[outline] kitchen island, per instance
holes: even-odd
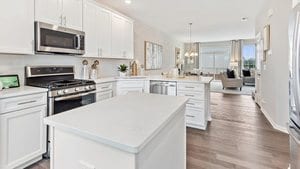
[[[177,97],[138,93],[130,93],[130,94],[116,97],[100,102],[79,108],[46,118],[45,123],[50,126],[51,132],[51,169],[60,169],[64,168],[81,169],[182,169],[186,169],[186,138],[185,115],[185,106],[188,100],[186,97]]]

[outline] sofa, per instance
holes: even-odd
[[[223,87],[223,89],[228,88],[239,88],[241,92],[243,85],[243,79],[235,77],[236,78],[229,78],[228,79],[227,72],[222,72],[221,75],[221,79]]]
[[[254,86],[255,86],[255,72],[252,70],[242,70],[243,75],[242,80],[243,78],[243,85]]]

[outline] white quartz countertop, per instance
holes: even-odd
[[[202,83],[206,84],[210,83],[213,79],[212,77],[196,76],[187,76],[183,78],[176,77],[174,78],[169,78],[164,76],[158,75],[156,76],[146,76],[128,77],[121,78],[119,77],[110,77],[100,78],[95,80],[96,83],[102,83],[119,81],[126,80],[152,80],[169,81],[183,82],[198,83]]]
[[[49,125],[87,138],[116,148],[131,153],[137,153],[178,113],[185,105],[187,98],[183,97],[168,96],[151,94],[131,93],[124,96],[119,96],[100,102],[99,102],[59,114],[45,118],[45,123]]]
[[[0,91],[0,99],[3,99],[12,97],[16,97],[26,95],[41,93],[49,91],[47,90],[49,89],[41,88],[26,86],[22,86],[17,88],[4,89]]]

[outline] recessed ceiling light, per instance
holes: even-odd
[[[248,21],[248,17],[243,17],[242,16],[241,21],[244,22]]]
[[[132,0],[125,0],[126,5],[127,4],[131,4],[132,2]]]

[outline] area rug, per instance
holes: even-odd
[[[255,87],[253,86],[244,86],[243,85],[242,90],[241,92],[239,88],[237,89],[230,89],[226,88],[223,90],[222,82],[218,80],[215,80],[211,82],[211,88],[210,86],[211,92],[221,93],[230,94],[248,95],[253,95],[251,94],[255,91]]]

